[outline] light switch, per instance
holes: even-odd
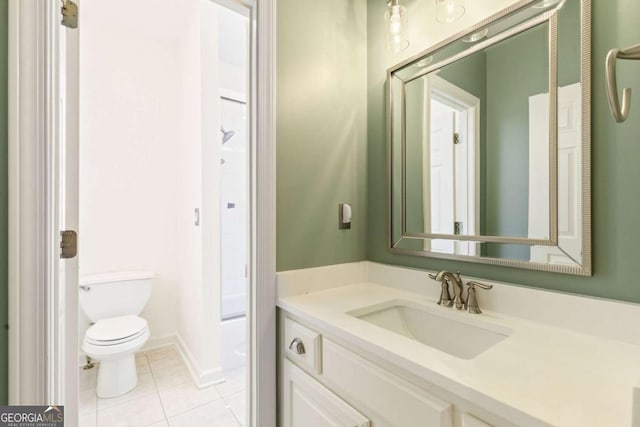
[[[343,204],[339,204],[339,229],[351,229],[352,212],[351,205],[345,203]]]

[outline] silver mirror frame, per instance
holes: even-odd
[[[475,236],[410,233],[406,233],[406,186],[404,156],[402,160],[402,203],[401,236],[398,241],[394,241],[393,228],[393,196],[392,192],[393,160],[393,131],[392,127],[393,113],[393,73],[412,63],[429,56],[444,47],[476,32],[492,23],[540,2],[540,0],[522,0],[509,7],[388,69],[387,74],[387,122],[387,243],[389,251],[394,253],[444,259],[451,259],[478,263],[585,276],[592,275],[591,221],[591,0],[573,0],[580,2],[580,82],[582,86],[582,169],[581,173],[582,185],[582,261],[581,266],[542,263],[476,256],[450,254],[394,247],[403,239],[442,239],[456,241],[466,241],[557,246],[557,102],[552,102],[550,110],[550,186],[550,210],[553,214],[550,219],[550,234],[548,240],[510,237],[484,236]],[[550,99],[557,99],[557,17],[555,8],[526,20],[504,32],[502,39],[544,22],[549,22],[549,37],[550,71],[549,75]],[[467,56],[477,51],[487,43],[478,43],[477,48],[471,48],[442,61],[432,64],[407,80],[411,80],[441,67],[442,65]],[[402,149],[403,153],[405,148],[404,131],[401,131]],[[495,36],[495,43],[503,33]]]

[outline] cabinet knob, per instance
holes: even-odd
[[[305,354],[305,349],[302,340],[296,337],[292,341],[289,346],[289,349],[296,354]]]

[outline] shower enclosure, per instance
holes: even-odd
[[[230,369],[244,365],[246,357],[246,321],[245,317],[247,301],[247,235],[248,205],[247,200],[248,178],[246,103],[226,96],[220,99],[220,125],[221,163],[220,188],[221,272],[221,307],[222,361],[223,369]]]

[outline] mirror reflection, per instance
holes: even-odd
[[[584,95],[581,79],[581,13],[579,0],[566,0],[550,11],[528,7],[521,22],[512,14],[473,31],[435,51],[427,51],[423,57],[390,71],[390,188],[392,248],[429,253],[563,265],[583,269],[583,216],[585,212],[583,173],[585,133],[582,114]]]

